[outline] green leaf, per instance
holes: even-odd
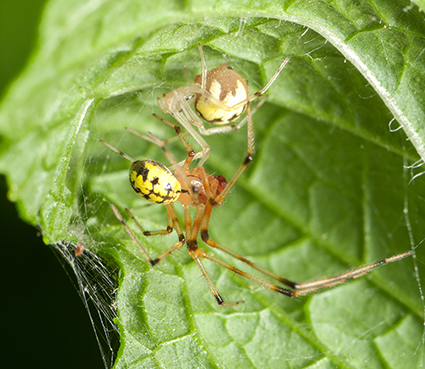
[[[39,50],[23,75],[11,88],[0,110],[1,157],[0,170],[7,175],[11,197],[17,204],[23,219],[40,226],[46,244],[72,240],[101,255],[110,268],[119,267],[117,302],[102,309],[118,308],[121,343],[116,368],[188,367],[299,368],[392,368],[419,367],[423,362],[423,274],[425,211],[423,200],[425,181],[419,175],[424,168],[412,165],[425,158],[424,110],[425,32],[424,15],[414,6],[404,1],[280,1],[244,2],[238,1],[156,2],[126,1],[70,2],[50,1],[41,25]],[[300,282],[337,275],[349,269],[415,248],[415,257],[382,267],[365,278],[313,296],[291,299],[264,289],[207,262],[207,271],[227,301],[246,301],[237,307],[218,307],[196,265],[183,249],[152,269],[111,212],[109,201],[121,209],[129,207],[146,229],[165,228],[166,214],[162,206],[146,206],[128,185],[128,162],[99,144],[102,138],[133,157],[166,161],[159,149],[123,130],[128,126],[144,133],[151,131],[162,138],[172,137],[172,131],[151,115],[160,112],[156,99],[172,89],[188,84],[184,69],[192,79],[200,70],[199,43],[203,44],[209,69],[226,61],[249,80],[251,89],[261,89],[287,55],[292,58],[270,90],[267,102],[254,116],[256,147],[254,161],[221,206],[213,211],[210,232],[212,238],[281,276]],[[206,137],[212,152],[206,166],[208,172],[231,177],[246,156],[246,135],[242,132]],[[153,257],[176,242],[176,234],[139,239]],[[175,145],[170,146],[179,161],[186,154]]]

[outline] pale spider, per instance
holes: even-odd
[[[196,158],[202,158],[199,165],[202,166],[208,157],[210,148],[201,135],[209,135],[217,133],[224,133],[239,129],[248,121],[248,141],[253,148],[254,136],[252,122],[249,110],[246,117],[236,124],[230,125],[242,115],[246,109],[248,102],[251,102],[264,95],[277,78],[290,59],[289,56],[284,60],[271,78],[264,87],[252,95],[249,93],[248,82],[226,62],[213,69],[207,70],[204,54],[201,45],[198,45],[202,67],[202,73],[196,76],[193,84],[177,88],[163,95],[163,101],[158,97],[158,105],[164,113],[172,115],[194,138],[201,147],[202,151],[196,154]],[[204,121],[216,125],[208,129],[204,127]],[[253,113],[260,107],[265,100],[263,100],[254,108]],[[198,133],[193,127],[198,127]]]

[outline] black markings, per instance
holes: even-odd
[[[221,305],[225,304],[224,300],[223,300],[219,294],[214,294],[214,296],[216,299],[218,304]]]
[[[209,235],[208,230],[204,229],[202,229],[201,232],[201,237],[203,241],[209,240]]]
[[[141,192],[140,188],[136,187],[134,183],[135,182],[133,182],[130,180],[132,188],[133,188],[136,193],[140,194]]]
[[[222,123],[222,119],[219,118],[208,121],[202,114],[198,111],[204,119],[208,122],[213,124],[218,123]]]
[[[197,240],[187,240],[187,247],[189,251],[196,251],[198,248],[197,244]]]
[[[143,182],[146,182],[149,174],[149,171],[144,165],[138,173],[138,175],[141,175],[143,179]]]
[[[244,162],[243,165],[247,166],[253,159],[252,155],[248,154],[250,155],[246,155],[248,156],[246,157]]]
[[[300,286],[296,283],[284,278],[279,277],[277,280],[278,280],[282,283],[293,289],[298,289],[299,287]]]
[[[290,297],[296,296],[296,292],[283,288],[282,288],[278,286],[273,286],[273,288],[271,289],[275,290],[275,291],[287,296]]]
[[[231,122],[235,120],[240,117],[240,116],[243,112],[242,110],[241,114],[235,113],[232,117],[227,120],[227,122]]]
[[[209,203],[214,207],[219,205],[216,200],[212,198],[213,199],[209,199]]]

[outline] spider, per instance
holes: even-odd
[[[163,100],[158,98],[158,105],[164,113],[172,115],[194,138],[203,150],[196,154],[197,158],[201,157],[200,167],[205,162],[209,155],[210,147],[200,135],[211,135],[217,133],[224,133],[239,129],[248,121],[248,141],[253,145],[254,139],[251,112],[247,111],[247,116],[237,124],[229,125],[239,118],[245,111],[249,103],[264,95],[274,82],[288,62],[290,57],[285,59],[272,77],[263,88],[251,95],[249,90],[247,81],[226,62],[213,69],[207,70],[204,54],[201,45],[198,45],[202,67],[202,73],[196,76],[193,84],[177,88],[163,95]],[[216,125],[211,128],[205,128],[203,121]],[[253,113],[264,103],[264,99],[254,108]],[[198,132],[194,129],[192,125],[198,127]],[[194,106],[195,112],[190,106]]]
[[[412,255],[410,251],[384,259],[378,262],[352,270],[337,276],[299,284],[278,275],[254,263],[210,238],[209,233],[210,216],[214,207],[221,206],[226,196],[245,169],[249,161],[245,160],[228,183],[222,175],[214,176],[207,174],[204,168],[200,166],[189,169],[196,153],[186,139],[179,126],[162,119],[160,120],[174,129],[187,151],[187,155],[181,167],[174,157],[166,148],[166,141],[162,141],[152,134],[146,136],[130,129],[126,129],[146,140],[153,142],[162,149],[168,159],[175,169],[174,173],[164,165],[154,160],[136,160],[104,141],[100,140],[107,147],[131,162],[130,171],[130,183],[135,192],[152,203],[163,204],[168,212],[168,224],[165,229],[149,231],[144,228],[128,209],[124,209],[140,231],[146,236],[167,235],[175,230],[178,236],[178,241],[164,252],[155,258],[151,258],[136,236],[115,206],[110,204],[114,214],[148,262],[153,266],[159,263],[175,251],[186,245],[189,253],[198,266],[218,304],[222,306],[231,306],[243,303],[243,301],[232,302],[224,301],[202,263],[202,259],[209,260],[264,287],[290,297],[306,295],[319,290],[336,286],[369,273],[373,269],[384,264],[396,261]],[[248,273],[215,256],[209,254],[198,246],[199,237],[209,247],[217,249],[234,258],[241,261],[265,276],[278,282],[288,288],[280,286]],[[180,223],[174,208],[174,202],[180,202],[184,210],[184,225]],[[193,221],[191,214],[191,207],[195,208],[196,212]],[[251,108],[248,101],[248,113]]]

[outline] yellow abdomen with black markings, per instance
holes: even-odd
[[[181,186],[175,175],[166,167],[157,161],[149,160],[142,160],[133,162],[130,168],[130,183],[135,191],[149,201],[154,203],[167,204],[175,202],[181,194]]]

